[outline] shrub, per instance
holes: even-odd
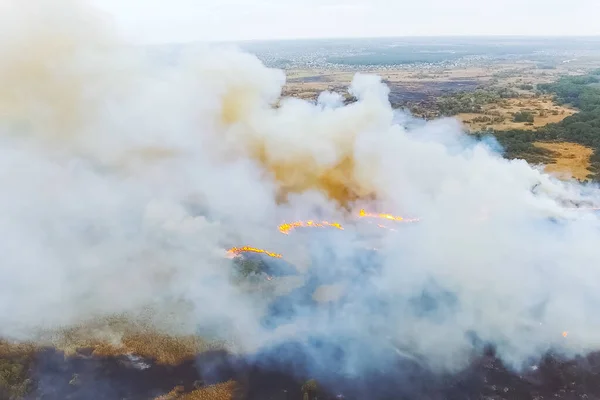
[[[519,111],[514,114],[513,121],[519,123],[523,122],[528,123],[533,123],[534,119],[532,113],[525,111]]]

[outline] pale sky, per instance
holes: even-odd
[[[138,42],[148,43],[306,38],[457,35],[600,35],[600,0],[345,0],[91,0],[98,7],[112,16],[117,26],[127,37]]]

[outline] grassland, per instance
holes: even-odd
[[[109,318],[99,319],[80,326],[55,332],[49,335],[42,335],[36,342],[42,346],[49,346],[64,352],[67,356],[76,355],[82,350],[91,356],[100,357],[112,357],[129,354],[153,360],[158,364],[165,365],[175,365],[192,358],[197,354],[207,351],[218,350],[224,348],[224,343],[205,341],[194,335],[178,334],[171,331],[164,331],[141,318],[122,316],[116,316]]]
[[[545,164],[545,171],[558,176],[558,177],[567,179],[572,177],[579,180],[586,180],[591,173],[590,169],[591,165],[590,158],[593,153],[593,149],[575,143],[565,142],[534,142],[534,146],[547,150],[551,153],[549,156],[551,160]]]
[[[493,130],[497,131],[514,129],[531,130],[553,123],[557,123],[561,121],[565,118],[577,112],[575,109],[567,106],[556,104],[550,96],[535,97],[522,96],[515,98],[507,99],[497,102],[484,105],[481,112],[477,113],[460,113],[455,116],[463,122],[469,131]],[[533,117],[533,122],[514,122],[514,115],[520,112],[530,113]]]
[[[36,350],[34,346],[28,344],[14,343],[9,343],[5,341],[0,341],[0,398],[5,399],[20,399],[29,393],[33,386],[33,382],[29,373],[30,366],[34,359]]]
[[[557,170],[584,171],[572,164],[579,158],[585,158],[585,154],[592,153],[589,157],[589,174],[586,179],[599,180],[600,174],[600,89],[594,85],[600,81],[600,70],[595,70],[586,75],[562,77],[554,83],[538,85],[538,89],[552,96],[556,103],[577,109],[578,111],[556,123],[551,123],[533,130],[522,130],[490,131],[501,143],[510,157],[521,157],[531,161],[538,162],[545,157],[545,163],[553,164],[552,169]],[[554,147],[542,146],[540,142],[555,143]],[[586,151],[581,147],[574,153],[574,143],[588,149]],[[566,158],[571,161],[565,162]]]
[[[123,376],[114,380],[114,385],[123,384],[138,388],[141,393],[164,392],[171,390],[169,394],[159,398],[164,400],[179,399],[200,399],[223,400],[232,398],[235,387],[233,381],[213,386],[205,386],[196,376],[196,359],[199,355],[210,353],[206,344],[200,337],[169,335],[150,330],[146,332],[128,333],[118,340],[98,339],[95,335],[71,337],[63,336],[60,343],[44,346],[32,343],[0,342],[0,399],[22,399],[34,393],[47,393],[49,388],[40,388],[39,376],[36,372],[41,365],[45,374],[53,377],[52,390],[68,393],[76,398],[92,398],[77,394],[80,386],[88,386],[93,389],[93,381],[97,379],[108,379],[112,376]],[[177,386],[178,382],[186,381],[187,389]],[[195,386],[194,390],[189,389],[193,381]],[[68,351],[61,352],[60,347],[65,347]]]
[[[201,354],[213,351],[222,351],[224,343],[209,342],[195,335],[184,335],[164,331],[137,321],[134,317],[116,316],[111,318],[94,321],[79,327],[43,334],[34,342],[22,342],[0,341],[0,399],[21,399],[35,390],[37,385],[35,370],[37,365],[44,364],[57,365],[46,369],[58,369],[56,386],[60,388],[61,380],[66,380],[66,386],[76,393],[77,385],[89,383],[90,376],[78,378],[79,371],[88,375],[96,370],[99,375],[109,375],[122,370],[124,374],[138,374],[142,375],[145,371],[122,364],[132,356],[151,364],[154,370],[165,370],[165,382],[147,382],[146,387],[168,385],[171,380],[175,383],[169,389],[175,388],[178,379],[168,375],[171,370],[176,372],[180,366],[190,362],[194,366],[196,357]],[[202,399],[228,399],[222,395],[227,387],[220,386],[196,391],[195,397],[191,397],[189,390],[184,394],[174,391],[169,398]],[[220,397],[210,397],[218,392]]]
[[[233,400],[236,393],[237,383],[233,381],[229,381],[224,383],[201,388],[188,393],[186,393],[182,387],[176,387],[169,393],[163,396],[157,397],[156,400]]]
[[[470,90],[480,87],[513,87],[518,89],[519,86],[553,82],[561,76],[580,72],[580,68],[574,66],[543,70],[538,68],[536,63],[496,63],[482,66],[454,67],[431,67],[425,70],[419,67],[407,68],[389,67],[384,70],[367,67],[359,71],[363,73],[371,73],[379,75],[390,87],[392,91],[392,98],[397,97],[400,101],[393,102],[395,106],[409,106],[423,100],[430,100],[434,97],[459,91]],[[307,99],[315,99],[321,91],[330,90],[345,92],[353,77],[357,71],[343,68],[331,69],[309,69],[304,68],[286,70],[287,82],[284,88],[284,94]],[[522,91],[526,96],[529,91]]]
[[[544,127],[557,125],[579,112],[577,105],[558,100],[553,91],[539,91],[539,87],[557,82],[563,77],[576,77],[591,71],[595,64],[589,60],[582,63],[565,63],[547,69],[539,67],[538,63],[525,61],[500,63],[467,67],[432,67],[425,70],[413,68],[388,68],[384,70],[367,68],[360,72],[379,74],[391,89],[390,100],[395,108],[408,108],[414,115],[428,119],[444,116],[454,117],[463,122],[466,131],[473,133],[486,132],[501,137],[501,141],[513,143],[505,154],[509,157],[524,158],[530,162],[547,164],[546,170],[561,177],[572,177],[582,180],[594,173],[591,157],[595,148],[589,144],[578,141],[562,140],[556,143],[541,143],[556,139],[545,134],[535,137]],[[344,93],[353,78],[355,70],[332,69],[294,69],[287,71],[288,80],[284,90],[285,95],[314,100],[320,92],[327,90]],[[520,143],[511,132],[530,132],[533,136]],[[530,119],[519,119],[519,115],[526,115]]]

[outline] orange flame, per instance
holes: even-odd
[[[359,213],[359,217],[362,218],[373,218],[384,219],[393,221],[412,222],[416,222],[420,220],[417,218],[411,218],[407,219],[402,217],[396,216],[390,214],[378,213],[369,213],[367,212],[363,209],[361,209]]]
[[[568,335],[568,331],[564,331],[562,334],[564,338],[565,336],[565,339]]]
[[[338,223],[324,221],[316,222],[312,220],[306,221],[299,221],[281,224],[279,227],[280,232],[287,235],[291,231],[300,227],[332,227],[341,230],[345,229]],[[367,213],[363,208],[359,213],[359,218],[373,218],[384,219],[392,221],[411,222],[418,222],[419,218],[409,218],[409,219],[389,214],[385,214]],[[388,229],[384,225],[378,224],[378,227]]]
[[[343,231],[343,227],[338,223],[334,223],[325,221],[317,222],[310,220],[308,221],[299,221],[288,223],[284,223],[279,226],[279,231],[284,234],[288,235],[290,231],[300,227],[331,227],[336,228]]]
[[[274,258],[282,258],[281,254],[271,252],[261,249],[245,246],[244,247],[238,248],[239,247],[234,247],[228,250],[227,255],[228,258],[234,258],[238,256],[242,253],[250,252],[255,253],[264,254]]]

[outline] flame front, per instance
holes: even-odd
[[[281,224],[279,227],[280,232],[287,235],[291,231],[297,228],[304,227],[332,227],[341,230],[345,230],[339,223],[324,221],[318,222],[311,220],[307,221],[299,221]],[[359,213],[359,218],[374,218],[383,219],[391,221],[410,222],[419,222],[418,218],[409,219],[389,214],[379,213],[369,213],[362,209]],[[388,228],[380,224],[377,225],[381,228]]]
[[[227,258],[234,258],[240,254],[249,252],[254,253],[264,254],[271,257],[276,258],[282,258],[281,254],[271,252],[261,249],[245,246],[240,248],[236,247],[231,248],[227,252]]]
[[[279,226],[279,231],[284,234],[288,235],[290,231],[300,227],[331,227],[336,228],[343,231],[343,227],[338,223],[329,222],[325,221],[317,222],[310,220],[308,221],[299,221],[288,223],[284,223]]]
[[[363,209],[361,209],[359,213],[359,217],[362,218],[373,218],[384,219],[393,221],[412,222],[417,222],[420,220],[417,218],[406,219],[404,218],[399,216],[395,216],[390,214],[380,213],[369,213],[367,212]]]

